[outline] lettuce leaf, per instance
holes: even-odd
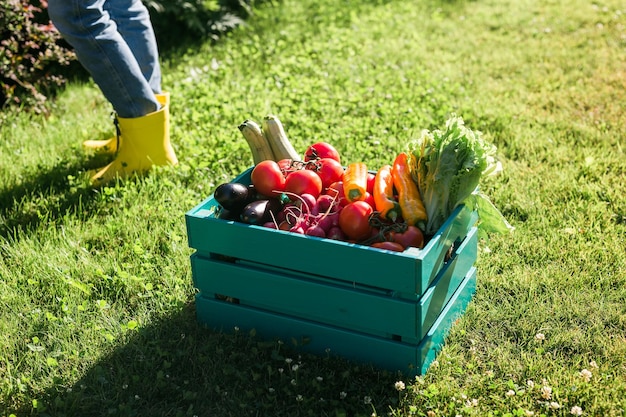
[[[433,235],[449,217],[455,208],[475,192],[483,175],[489,175],[501,171],[501,165],[496,158],[496,147],[482,138],[481,132],[473,131],[466,127],[462,118],[453,113],[445,123],[445,129],[431,131],[423,130],[420,136],[409,143],[409,152],[412,175],[418,186],[428,217],[428,221],[424,231],[425,235]],[[478,199],[472,203],[477,204]]]

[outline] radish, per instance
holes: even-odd
[[[324,230],[318,225],[314,225],[305,230],[305,234],[309,236],[312,236],[324,238],[326,237],[326,234]]]
[[[308,210],[309,214],[314,216],[318,214],[320,211],[318,208],[316,197],[308,193],[304,193],[299,196],[300,198],[295,201],[295,204],[301,208],[303,204],[306,204]],[[307,210],[303,209],[303,211],[307,211]]]
[[[304,228],[300,225],[294,225],[296,226],[292,226],[289,230],[290,232],[299,234],[303,234],[305,233]]]
[[[336,202],[336,197],[333,196],[328,194],[323,194],[318,197],[317,202],[318,209],[320,213],[326,212],[330,210],[333,211],[335,210]]]
[[[317,225],[321,227],[325,232],[327,232],[334,226],[338,226],[338,224],[339,212],[334,212],[332,213],[324,214],[324,215],[320,217],[317,221]]]
[[[339,240],[342,241],[346,239],[346,237],[342,230],[337,226],[332,226],[329,230],[326,235],[327,238],[335,240]]]

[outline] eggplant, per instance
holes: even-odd
[[[239,211],[234,211],[228,210],[222,207],[219,210],[217,218],[219,219],[233,221],[239,221],[240,214]]]
[[[272,220],[272,213],[275,218],[282,208],[281,202],[275,198],[263,199],[254,201],[246,205],[241,212],[240,219],[242,222],[254,225],[261,225]]]
[[[251,192],[249,186],[235,182],[233,182],[220,184],[214,191],[214,197],[218,204],[219,204],[225,209],[231,212],[239,212],[249,203],[255,199],[255,193]]]

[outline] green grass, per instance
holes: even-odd
[[[71,83],[53,103],[50,118],[5,110],[0,117],[0,416],[201,416],[256,415],[279,416],[423,415],[434,416],[568,416],[579,407],[586,416],[623,416],[626,412],[626,117],[626,9],[620,1],[406,1],[288,1],[260,6],[246,25],[220,40],[164,58],[164,87],[172,93],[172,140],[181,164],[175,169],[160,169],[139,180],[94,191],[87,184],[87,172],[105,161],[82,154],[81,141],[111,135],[110,107],[93,84]],[[288,344],[260,340],[245,334],[218,334],[196,324],[184,213],[253,162],[237,126],[242,120],[277,113],[298,150],[319,139],[333,143],[347,160],[362,160],[372,167],[388,162],[420,128],[440,128],[452,111],[498,146],[504,172],[481,186],[516,229],[512,236],[495,235],[480,243],[477,292],[465,315],[455,324],[437,361],[425,376],[415,380],[335,358],[300,355]],[[407,388],[398,392],[393,384],[401,379]]]

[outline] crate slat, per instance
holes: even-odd
[[[232,333],[236,326],[241,331],[249,331],[255,329],[257,334],[266,340],[279,339],[287,343],[293,339],[299,342],[298,348],[318,355],[332,354],[354,361],[369,364],[392,371],[398,370],[409,375],[423,375],[442,347],[452,325],[464,312],[474,293],[476,282],[476,270],[473,266],[424,338],[417,345],[378,337],[367,334],[339,328],[325,324],[301,319],[204,297],[200,294],[196,295],[197,316],[199,323],[217,331]]]

